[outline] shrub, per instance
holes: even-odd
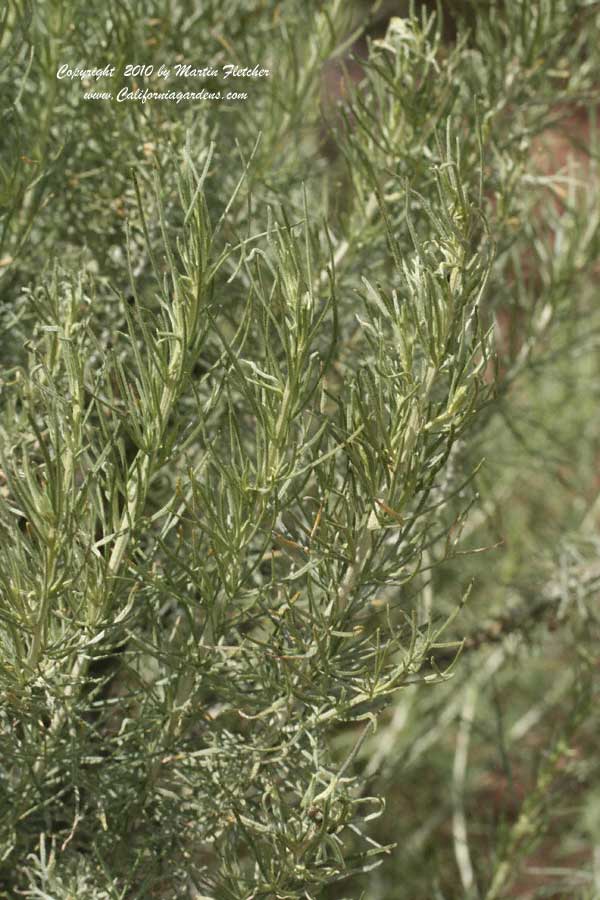
[[[86,898],[182,897],[245,900],[252,898],[598,896],[598,767],[594,752],[597,618],[591,601],[597,585],[597,307],[600,205],[597,178],[599,4],[575,0],[514,0],[509,4],[456,5],[456,38],[444,39],[443,15],[414,5],[379,34],[368,14],[345,2],[221,3],[109,1],[99,16],[78,0],[33,5],[12,0],[3,12],[2,229],[1,233],[0,558],[2,808],[0,878],[5,897]],[[116,67],[94,90],[137,89],[122,73],[125,64],[155,65],[136,87],[158,90],[157,67],[171,61],[198,66],[263,66],[271,75],[239,79],[247,101],[85,101],[86,84],[56,77],[57,67]],[[342,62],[361,32],[369,33],[366,55],[333,102],[323,103],[323,66]],[[229,81],[191,75],[164,82],[172,90],[228,89]]]

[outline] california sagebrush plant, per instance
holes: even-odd
[[[415,5],[388,20],[346,2],[218,3],[109,1],[100,17],[75,0],[36,5],[11,0],[2,12],[0,403],[1,897],[71,898],[465,898],[600,896],[600,790],[594,744],[597,673],[598,430],[597,291],[600,209],[597,174],[599,6],[583,0],[527,0],[451,8],[457,35],[448,37],[442,16]],[[59,65],[90,67],[92,50],[99,64],[177,62],[267,67],[269,78],[243,81],[246,102],[85,101],[83,84],[55,78]],[[363,30],[369,37],[356,82],[340,79],[336,97],[324,96],[324,68],[341,63]],[[214,90],[214,79],[182,78],[167,87]]]

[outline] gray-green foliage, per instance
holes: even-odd
[[[594,140],[585,169],[539,174],[533,153],[539,135],[552,133],[566,105],[597,102],[599,29],[598,5],[571,0],[516,0],[498,10],[481,5],[451,43],[443,40],[440,19],[416,7],[370,44],[359,86],[346,85],[343,103],[321,105],[323,65],[353,41],[365,20],[350,4],[219,2],[108,3],[99,17],[77,0],[8,3],[2,16],[2,154],[0,463],[1,805],[0,881],[6,897],[208,897],[226,900],[357,896],[403,897],[499,897],[553,816],[546,797],[564,768],[585,783],[598,774],[583,750],[592,727],[593,649],[594,532],[585,498],[565,517],[563,542],[549,550],[542,519],[540,548],[464,555],[513,535],[522,542],[528,523],[492,524],[506,499],[527,494],[519,479],[576,446],[582,422],[563,413],[577,389],[586,416],[596,397],[595,326],[589,286],[600,243]],[[550,611],[560,624],[565,665],[553,697],[571,700],[516,812],[470,832],[481,853],[469,852],[468,747],[479,740],[475,764],[512,751],[501,712],[527,636]],[[128,62],[260,63],[272,69],[270,80],[250,83],[245,104],[85,103],[81,86],[55,79],[57,64],[90,65],[90,48],[119,67]],[[555,675],[542,650],[530,660],[511,724],[516,739],[553,712],[543,680]],[[596,816],[593,802],[580,805],[580,845],[593,846]],[[383,807],[411,797],[401,825]],[[509,348],[500,326],[507,318],[519,332]],[[435,834],[438,865],[422,869]],[[590,867],[576,889],[599,887]]]

